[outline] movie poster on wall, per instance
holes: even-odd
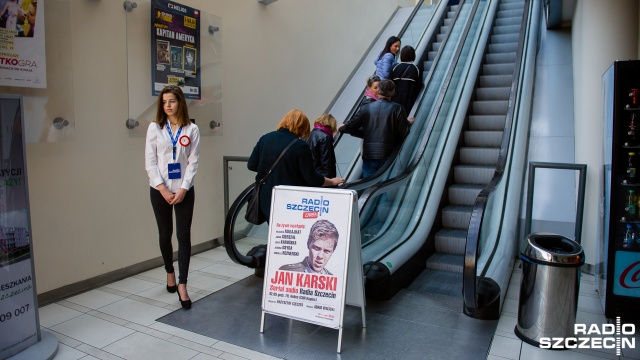
[[[0,335],[0,359],[5,359],[20,352],[38,341],[37,309],[30,230],[30,219],[28,201],[28,191],[24,150],[24,140],[22,128],[22,113],[20,97],[0,96],[0,126],[7,131],[0,132],[1,143],[0,156],[2,163],[0,170]]]
[[[263,294],[263,311],[273,314],[337,329],[342,323],[350,237],[352,208],[354,202],[352,192],[346,191],[301,187],[287,187],[277,186],[274,191],[269,230],[268,251]]]
[[[152,94],[157,97],[163,88],[170,85],[180,86],[187,99],[201,99],[200,58],[200,11],[175,2],[164,0],[152,0],[151,13],[152,49],[151,53],[152,73]]]
[[[45,47],[44,0],[0,0],[0,86],[11,86],[37,88],[46,88],[46,64]]]

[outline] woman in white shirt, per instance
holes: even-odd
[[[190,231],[194,205],[194,194],[193,183],[198,167],[200,134],[197,126],[190,121],[186,101],[183,93],[178,86],[167,86],[161,92],[158,99],[156,120],[148,126],[145,151],[145,166],[149,179],[151,204],[155,215],[159,233],[159,243],[167,274],[167,292],[178,293],[181,306],[188,310],[192,305],[186,288],[191,251]],[[171,241],[173,230],[173,210],[176,216],[176,232],[178,243],[178,261],[179,275],[177,284],[172,260],[173,250]]]

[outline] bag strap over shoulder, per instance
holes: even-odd
[[[279,162],[280,160],[287,151],[298,139],[297,138],[293,140],[283,149],[283,150],[278,157],[265,176],[260,180],[260,184],[263,184],[269,176]]]

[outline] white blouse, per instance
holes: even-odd
[[[173,156],[173,147],[171,139],[166,127],[161,128],[157,123],[153,122],[148,127],[146,139],[145,154],[145,166],[149,179],[149,185],[154,188],[163,183],[171,192],[175,193],[181,188],[189,190],[193,185],[195,175],[197,171],[199,158],[199,143],[200,139],[199,128],[193,122],[182,128],[176,147],[176,156],[175,163],[180,163],[181,174],[181,178],[177,179],[169,179],[168,172],[168,164],[174,163]]]

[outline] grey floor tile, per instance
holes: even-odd
[[[99,349],[133,333],[134,331],[125,327],[94,317],[87,315],[83,315],[52,327],[52,330],[91,346]]]
[[[192,358],[198,354],[198,352],[179,345],[144,334],[136,332],[136,333],[121,339],[105,347],[103,350],[125,359],[143,359],[166,360],[187,360]]]

